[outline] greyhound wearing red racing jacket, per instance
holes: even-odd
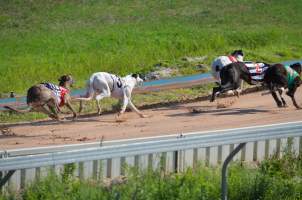
[[[17,112],[22,113],[28,112],[33,110],[34,111],[42,112],[50,117],[59,121],[61,120],[58,114],[61,110],[60,108],[66,105],[73,113],[73,118],[78,117],[75,111],[71,105],[71,98],[69,92],[70,87],[72,86],[73,80],[71,75],[64,75],[59,78],[59,86],[55,85],[51,83],[41,83],[33,86],[28,89],[27,94],[27,104],[30,108],[27,110],[18,110],[7,106],[6,108]]]
[[[77,115],[75,111],[72,107],[70,101],[71,99],[69,94],[69,90],[73,83],[73,78],[69,75],[64,75],[58,79],[59,81],[59,86],[49,83],[43,83],[33,86],[28,90],[27,95],[27,104],[31,106],[34,110],[37,110],[42,112],[46,114],[50,117],[55,119],[60,120],[58,113],[61,112],[60,106],[61,108],[65,105],[71,110],[73,114],[73,118],[76,118]]]

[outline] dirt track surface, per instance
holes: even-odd
[[[241,98],[232,97],[220,99],[216,102],[203,101],[194,103],[174,105],[162,108],[144,110],[142,111],[150,117],[144,118],[139,118],[135,113],[129,112],[125,114],[126,121],[117,123],[115,114],[108,114],[100,116],[82,117],[76,121],[72,122],[59,123],[51,121],[45,121],[35,122],[30,124],[13,126],[6,129],[2,129],[2,135],[0,131],[0,150],[17,148],[30,147],[87,142],[99,141],[103,138],[105,140],[123,139],[181,133],[199,131],[241,127],[302,120],[302,110],[298,110],[294,108],[291,101],[287,96],[285,97],[289,107],[285,108],[277,108],[271,96],[267,95],[261,96],[262,92],[258,92],[250,94],[239,97]],[[296,100],[302,104],[302,91],[300,88],[296,94]],[[221,104],[230,105],[226,108],[216,108]],[[192,109],[198,110],[198,113],[191,113]]]

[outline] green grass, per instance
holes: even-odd
[[[276,62],[291,59],[301,58],[302,44],[301,29],[302,11],[302,1],[298,0],[285,1],[279,0],[221,0],[217,1],[207,0],[157,0],[153,1],[143,0],[72,0],[68,1],[60,0],[0,0],[0,93],[6,93],[14,91],[20,94],[25,94],[27,89],[32,85],[41,81],[57,82],[56,80],[61,74],[70,73],[77,79],[76,87],[83,87],[86,80],[92,72],[101,71],[106,71],[123,75],[133,72],[146,72],[154,69],[154,65],[162,61],[166,61],[175,67],[183,56],[209,56],[204,64],[210,64],[214,57],[228,53],[235,49],[242,48],[246,53],[246,60],[262,60],[268,62]],[[195,73],[191,70],[184,70],[184,73]]]
[[[192,200],[211,200],[220,199],[220,178],[221,167],[210,168],[200,164],[195,170],[189,169],[182,173],[166,173],[160,168],[155,171],[148,170],[144,171],[133,169],[127,170],[127,180],[125,183],[112,185],[108,188],[102,181],[88,180],[82,181],[70,176],[75,169],[73,165],[66,165],[61,176],[52,174],[46,178],[32,184],[18,194],[11,193],[7,196],[0,197],[1,200],[15,199],[32,200],[48,200],[59,199],[70,200],[75,199],[79,200],[84,199],[113,200],[117,199],[124,200]],[[282,159],[273,157],[260,163],[258,167],[250,167],[241,163],[236,163],[231,165],[228,176],[229,194],[229,199],[236,200],[285,200],[297,200],[302,199],[302,157],[296,155],[291,152],[287,152]]]

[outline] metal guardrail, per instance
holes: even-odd
[[[92,143],[81,146],[82,145],[72,145],[65,147],[62,145],[60,151],[56,151],[54,147],[48,148],[49,152],[45,151],[47,148],[43,150],[47,153],[37,154],[39,149],[31,149],[33,155],[18,155],[18,150],[5,151],[5,155],[0,160],[0,171],[5,171],[31,168],[63,164],[112,158],[130,156],[134,156],[140,154],[144,154],[166,152],[189,149],[216,146],[221,145],[234,144],[273,139],[293,137],[297,137],[302,136],[302,121],[277,124],[224,130],[196,132],[178,135],[170,135],[166,136],[128,140],[122,140],[115,142],[104,142],[104,145],[100,146],[100,143]],[[26,153],[29,154],[30,150]]]
[[[238,152],[249,143],[260,141],[266,141],[284,138],[298,138],[300,141],[300,154],[302,149],[302,121],[293,122],[260,126],[256,126],[241,128],[223,130],[198,132],[152,137],[146,138],[111,141],[69,145],[33,148],[19,149],[14,150],[0,151],[0,190],[12,178],[14,173],[21,170],[21,187],[24,187],[26,174],[25,170],[37,169],[41,167],[53,166],[57,166],[69,163],[89,162],[99,160],[107,160],[110,167],[108,169],[111,175],[111,165],[113,159],[119,159],[122,163],[121,159],[128,157],[142,155],[151,155],[161,153],[173,152],[175,157],[174,164],[174,169],[178,170],[178,164],[183,161],[178,160],[178,152],[195,149],[203,148],[214,148],[219,146],[239,144],[233,151],[227,156],[223,164],[221,180],[221,200],[227,200],[227,168],[229,163]],[[96,169],[97,164],[92,166]],[[40,169],[35,173],[40,173]],[[97,174],[97,170],[93,172]]]
[[[32,155],[50,153],[79,150],[84,149],[92,148],[96,148],[108,146],[132,144],[136,143],[149,142],[159,140],[165,140],[178,138],[183,137],[197,137],[201,135],[205,136],[207,134],[211,135],[214,137],[216,136],[213,134],[218,134],[218,137],[223,137],[222,134],[227,134],[237,132],[239,131],[241,134],[251,130],[256,131],[261,131],[261,129],[266,128],[270,129],[271,127],[282,126],[299,123],[302,123],[302,121],[297,121],[299,122],[294,122],[278,124],[265,125],[248,127],[231,129],[218,130],[210,131],[206,131],[192,132],[184,134],[185,133],[165,135],[152,137],[145,137],[141,138],[127,139],[107,141],[103,141],[101,140],[97,142],[85,143],[76,144],[60,145],[56,145],[44,147],[24,148],[15,149],[7,150],[0,150],[0,157],[12,157],[19,156]],[[262,138],[261,138],[257,140],[262,140]],[[228,144],[233,144],[233,142]],[[272,138],[275,139],[277,138]]]

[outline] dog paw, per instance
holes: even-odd
[[[151,116],[144,114],[140,114],[141,119],[142,118],[147,118]]]
[[[277,106],[280,108],[284,107],[282,106],[284,105],[280,102],[281,103],[277,103]]]
[[[193,108],[188,110],[191,111],[189,112],[196,114],[201,113],[203,111],[201,109]]]
[[[118,121],[119,123],[122,122],[126,122],[124,121],[128,120],[120,115],[117,115],[115,119],[117,123]]]
[[[59,123],[64,123],[68,121],[66,118],[61,118],[59,119],[58,120]]]

